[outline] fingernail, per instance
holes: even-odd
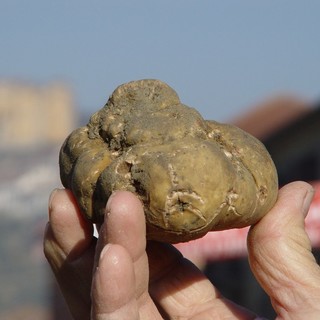
[[[315,191],[314,190],[312,187],[310,187],[305,194],[302,207],[303,213],[305,218],[307,216],[308,212],[314,196]]]
[[[52,207],[52,202],[56,194],[60,189],[59,188],[55,188],[51,193],[49,197],[48,204],[49,209],[53,208]]]
[[[112,193],[108,199],[106,206],[106,213],[109,213],[110,212],[110,208],[112,203],[112,199],[114,198],[117,193],[117,191],[116,191],[112,192]]]
[[[100,260],[103,259],[104,256],[110,248],[111,246],[111,244],[106,244],[103,248],[100,254],[100,258],[99,258]]]

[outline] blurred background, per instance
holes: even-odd
[[[133,80],[155,78],[166,82],[177,91],[183,103],[196,108],[207,119],[233,123],[253,134],[265,143],[276,162],[281,184],[297,179],[316,181],[320,178],[319,134],[320,122],[318,101],[320,92],[320,64],[319,21],[320,1],[249,1],[169,0],[157,1],[137,0],[84,1],[66,0],[47,1],[1,0],[0,5],[0,261],[0,319],[70,319],[42,253],[42,237],[47,218],[47,199],[52,189],[60,186],[58,167],[59,149],[65,138],[73,129],[87,122],[90,114],[101,108],[117,85]],[[254,302],[245,292],[259,292],[246,265],[245,251],[242,257],[228,257],[227,261],[201,261],[201,265],[217,284],[223,286],[229,278],[225,294],[269,317],[273,315],[268,300],[261,294],[255,294]]]

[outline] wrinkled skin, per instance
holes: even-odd
[[[143,208],[140,201],[131,193],[124,191],[118,191],[108,200],[104,222],[101,226],[98,240],[93,236],[93,224],[84,218],[79,209],[70,190],[55,190],[50,197],[49,206],[49,222],[46,229],[44,241],[44,251],[75,320],[106,320],[123,319],[158,320],[162,319],[207,320],[211,319],[246,320],[258,320],[255,314],[233,303],[224,297],[195,265],[183,257],[180,252],[170,245],[153,241],[146,241],[146,226]],[[304,227],[304,219],[308,211],[314,193],[311,186],[302,182],[294,182],[282,188],[275,206],[257,223],[251,227],[247,238],[250,267],[257,280],[270,298],[278,320],[320,320],[320,269],[311,250],[311,244]],[[243,293],[247,295],[252,294],[250,286]]]
[[[146,217],[148,239],[174,243],[199,238],[209,231],[243,227],[257,222],[275,204],[278,189],[277,174],[273,163],[267,151],[258,140],[234,126],[221,124],[214,121],[205,121],[197,111],[182,104],[175,91],[163,82],[156,80],[141,80],[122,85],[116,89],[104,107],[93,115],[87,125],[74,131],[66,140],[60,152],[60,170],[62,183],[66,188],[71,189],[83,214],[89,219],[99,223],[103,220],[105,204],[114,190],[126,190],[135,193],[143,203]]]

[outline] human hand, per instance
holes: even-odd
[[[72,313],[75,319],[96,319],[102,320],[115,319],[255,319],[256,315],[225,299],[193,264],[182,257],[180,253],[170,245],[153,242],[146,244],[144,215],[142,206],[136,197],[130,193],[118,190],[108,201],[104,225],[100,226],[99,240],[93,237],[92,225],[83,218],[69,190],[56,190],[51,197],[49,208],[49,223],[45,233],[44,248],[45,254],[53,270]],[[286,185],[280,192],[279,199],[274,208],[258,223],[249,232],[248,240],[249,260],[253,271],[258,280],[269,295],[280,319],[319,319],[320,279],[320,270],[310,251],[310,242],[304,230],[304,218],[312,197],[312,190],[310,186],[301,182]]]
[[[303,182],[294,182],[283,187],[280,191],[278,200],[275,206],[263,219],[250,229],[247,241],[250,266],[257,280],[269,296],[274,309],[279,319],[320,319],[320,269],[311,250],[311,243],[304,227],[304,220],[308,212],[314,193],[311,186]]]

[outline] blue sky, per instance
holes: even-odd
[[[145,78],[155,78],[165,81],[175,89],[184,103],[198,109],[204,117],[226,122],[263,99],[285,92],[313,100],[319,99],[320,91],[320,42],[319,38],[320,24],[320,1],[273,0],[265,1],[164,0],[160,1],[144,0],[65,1],[33,0],[0,0],[0,79],[16,79],[38,84],[61,80],[69,84],[74,92],[77,105],[81,110],[91,113],[103,106],[108,97],[117,86],[128,81]]]

